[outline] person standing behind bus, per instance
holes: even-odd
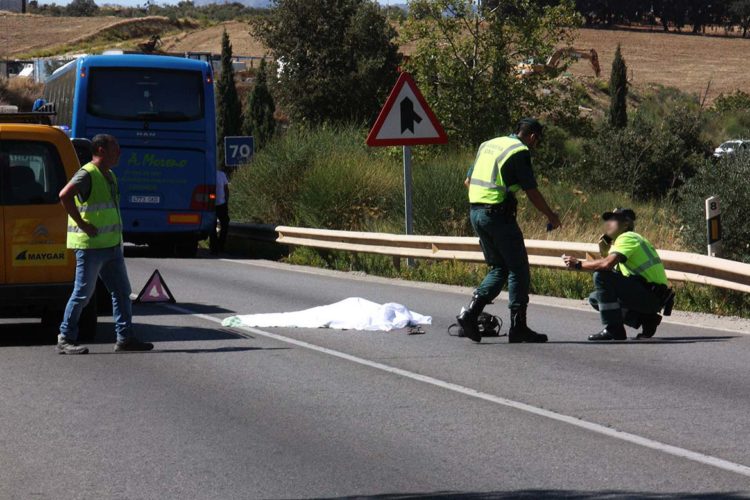
[[[220,252],[224,251],[225,244],[228,232],[230,219],[228,210],[229,194],[229,183],[225,172],[221,169],[217,169],[216,184],[216,202],[215,206],[216,216],[220,226],[218,231],[215,222],[213,226],[213,230],[210,234],[210,250],[212,255],[216,255]]]
[[[147,351],[153,349],[153,344],[139,341],[132,335],[132,321],[131,288],[126,269],[123,251],[122,227],[117,180],[111,169],[117,165],[120,155],[120,147],[113,135],[99,134],[92,139],[92,160],[81,168],[61,191],[59,195],[62,204],[68,214],[67,247],[75,251],[76,269],[74,289],[66,307],[56,348],[59,354],[88,354],[88,348],[77,344],[78,326],[81,313],[95,292],[97,277],[101,278],[112,297],[116,336],[115,351]]]

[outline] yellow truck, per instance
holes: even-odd
[[[48,125],[24,123],[8,123],[14,121],[35,121],[33,114],[16,114],[12,116],[0,115],[0,318],[39,318],[51,329],[58,326],[74,281],[75,257],[66,247],[67,216],[59,201],[58,192],[81,166],[74,145],[63,131]],[[83,313],[80,325],[80,340],[91,340],[95,334],[97,319],[96,302],[94,298]]]

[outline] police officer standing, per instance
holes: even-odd
[[[581,261],[572,256],[562,256],[566,266],[571,269],[593,271],[594,290],[589,299],[590,304],[599,311],[602,322],[605,327],[602,331],[589,337],[589,341],[626,340],[625,324],[634,328],[643,328],[637,339],[652,337],[661,321],[660,310],[673,295],[668,286],[665,268],[652,244],[634,230],[636,216],[633,210],[617,208],[612,211],[604,213],[602,217],[605,222],[605,233],[599,241],[602,259]]]
[[[475,342],[482,342],[477,320],[484,307],[497,297],[507,281],[509,289],[509,305],[511,316],[511,327],[508,335],[510,343],[527,342],[547,342],[547,336],[533,331],[527,325],[527,312],[530,278],[528,257],[522,232],[516,220],[517,201],[515,193],[523,189],[532,203],[546,217],[551,228],[561,227],[558,215],[551,209],[538,189],[532,168],[530,152],[542,142],[543,126],[535,118],[525,118],[519,122],[515,134],[490,140],[481,145],[467,179],[471,209],[470,215],[472,226],[479,237],[486,263],[491,267],[488,274],[474,293],[469,305],[462,310],[457,319],[465,335]]]

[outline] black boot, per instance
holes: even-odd
[[[490,302],[485,299],[474,295],[471,301],[467,307],[463,309],[461,313],[457,317],[457,322],[462,329],[465,337],[469,338],[473,341],[478,343],[481,342],[481,335],[478,328],[477,320],[479,315],[483,310],[485,306]]]
[[[649,338],[653,337],[655,333],[657,328],[661,322],[662,316],[658,314],[645,314],[641,316],[642,328],[643,326],[642,332],[637,335],[635,339],[642,339]]]
[[[621,340],[626,340],[627,338],[626,332],[623,324],[619,325],[610,325],[605,328],[600,332],[596,334],[590,335],[588,338],[589,341],[598,341]]]
[[[523,342],[532,343],[543,343],[548,341],[548,337],[544,334],[540,334],[532,330],[527,325],[526,312],[527,310],[525,306],[516,310],[511,310],[511,324],[508,335],[509,343],[519,343]]]

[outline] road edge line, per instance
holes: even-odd
[[[750,467],[709,455],[693,451],[588,421],[521,402],[504,398],[456,384],[370,360],[274,333],[250,327],[238,326],[230,329],[243,331],[332,356],[365,366],[452,391],[458,393],[567,424],[602,435],[681,458],[745,476],[750,478]],[[215,323],[222,324],[222,319],[205,314],[194,312],[178,305],[164,303],[160,306]]]

